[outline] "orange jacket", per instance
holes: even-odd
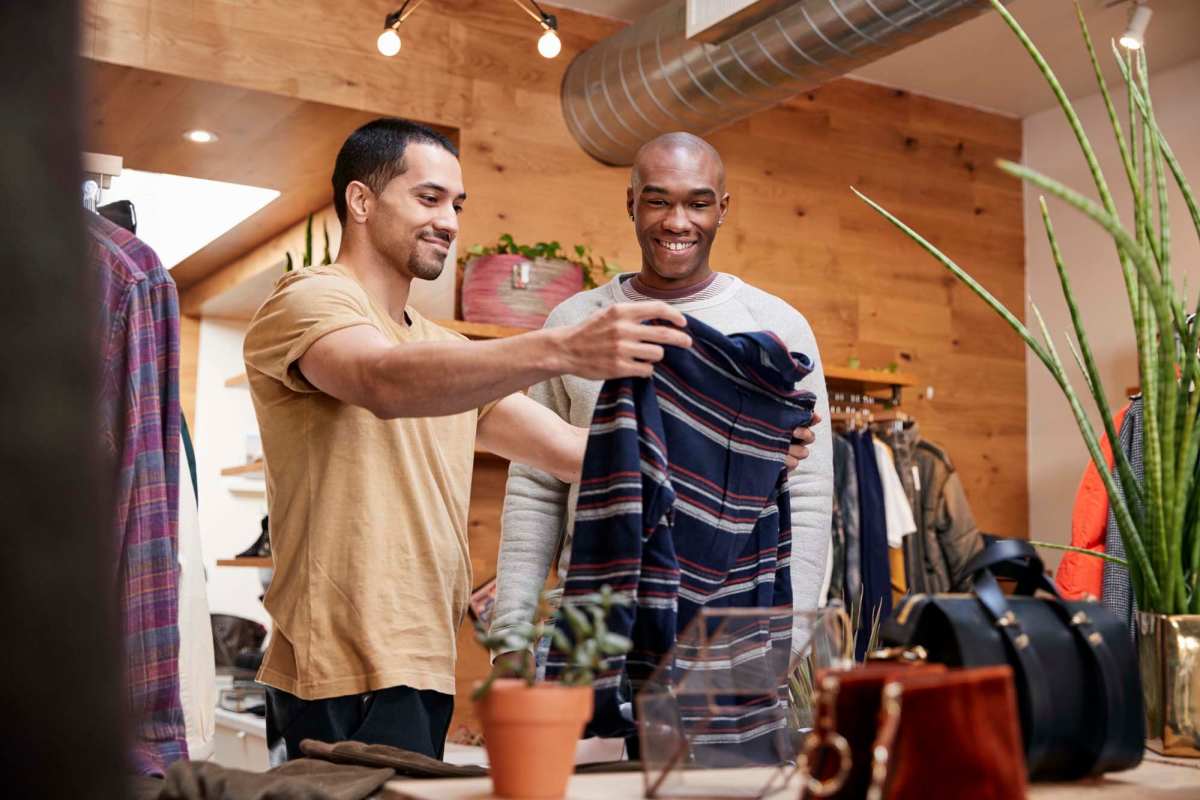
[[[1094,462],[1089,458],[1078,489],[1072,514],[1071,545],[1105,554],[1105,534],[1109,508],[1108,497],[1100,474]],[[1058,586],[1063,595],[1069,599],[1078,600],[1088,595],[1099,598],[1102,593],[1103,559],[1076,552],[1066,552],[1059,565],[1055,577]],[[1110,472],[1114,461],[1112,446],[1105,434],[1099,444]],[[1119,429],[1129,405],[1127,404],[1113,416],[1114,429]]]

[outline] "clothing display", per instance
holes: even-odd
[[[895,458],[890,447],[875,436],[873,440],[877,465],[879,469],[883,493],[885,522],[889,549],[902,549],[906,537],[916,532],[916,526],[908,497],[897,473]]]
[[[1136,631],[1135,616],[1137,605],[1128,568],[1112,562],[1103,561],[1101,601],[1103,605],[1128,624],[1131,638],[1136,642]],[[1127,457],[1136,480],[1141,481],[1144,477],[1143,431],[1143,401],[1140,395],[1130,403],[1118,432],[1119,446]],[[1105,552],[1119,558],[1126,558],[1126,551],[1115,515],[1110,506],[1107,516],[1104,540]],[[1120,497],[1125,497],[1116,469],[1112,468]]]
[[[650,379],[615,379],[604,383],[593,416],[576,510],[573,553],[564,588],[564,602],[597,591],[603,584],[637,599],[635,605],[610,612],[609,629],[633,640],[628,656],[609,656],[594,683],[596,694],[592,730],[609,736],[631,732],[628,719],[621,715],[619,687],[626,677],[635,692],[656,670],[699,609],[791,607],[791,505],[784,462],[794,428],[810,425],[816,395],[795,387],[813,368],[807,355],[791,353],[773,334],[764,333],[725,335],[689,317],[692,349],[669,348]],[[769,649],[791,639],[791,618],[781,615],[783,630],[756,631],[760,646]],[[546,662],[546,677],[554,681],[567,666],[567,655],[553,648]],[[748,739],[745,719],[721,717],[722,725]],[[560,629],[570,637],[570,627],[560,622]]]
[[[546,322],[547,328],[577,324],[599,309],[616,303],[633,302],[640,296],[666,301],[679,311],[724,334],[768,330],[777,334],[788,351],[805,353],[813,360],[813,372],[806,383],[817,391],[816,410],[823,420],[812,428],[815,438],[809,457],[789,473],[788,488],[792,526],[791,580],[794,605],[799,609],[816,608],[828,558],[832,496],[832,451],[827,397],[822,390],[824,378],[815,336],[804,317],[782,300],[745,283],[740,278],[722,273],[704,288],[702,298],[664,296],[651,289],[652,295],[631,292],[632,275],[623,275],[598,288],[579,293],[555,308]],[[541,589],[557,557],[559,583],[565,578],[572,556],[572,532],[579,485],[569,485],[540,470],[516,463],[510,467],[502,520],[493,632],[502,632],[534,619]],[[566,375],[534,385],[528,395],[576,426],[590,426],[602,382]]]
[[[833,436],[834,448],[834,465],[835,495],[840,510],[841,534],[845,544],[840,564],[831,565],[828,599],[834,601],[842,601],[849,607],[850,599],[859,597],[862,589],[860,504],[857,471],[854,448],[845,436]],[[836,579],[840,573],[842,580]]]
[[[216,671],[213,636],[201,542],[198,506],[190,459],[184,459],[181,464],[179,503],[179,664],[180,698],[184,716],[189,758],[198,761],[206,760],[214,753],[215,709],[217,704]],[[192,447],[184,424],[181,437],[184,453],[189,453]]]
[[[841,561],[831,564],[827,602],[843,604],[850,609],[859,608],[857,655],[863,658],[876,609],[886,609],[904,594],[961,591],[971,588],[966,566],[984,548],[983,538],[974,521],[961,481],[945,451],[922,438],[916,421],[887,423],[835,436],[835,495],[839,501],[833,537]],[[885,600],[884,586],[891,586],[891,597]],[[859,464],[869,453],[870,463]]]
[[[856,628],[855,653],[857,660],[863,660],[867,652],[873,620],[886,619],[892,612],[892,597],[884,493],[872,435],[869,429],[846,434],[854,450],[859,496],[860,535],[861,598],[849,598],[849,608],[861,608]]]
[[[1078,488],[1072,512],[1071,546],[1102,553],[1106,553],[1105,534],[1109,511],[1109,498],[1099,471],[1093,461],[1089,457]],[[1099,598],[1103,590],[1103,560],[1086,554],[1068,551],[1064,553],[1054,577],[1063,595],[1071,599]],[[1113,470],[1114,456],[1107,434],[1102,434],[1099,444],[1108,469]],[[1113,415],[1113,429],[1120,432],[1129,404]]]
[[[909,592],[935,593],[970,590],[970,580],[966,565],[983,550],[984,541],[975,521],[960,478],[945,450],[921,437],[918,423],[910,421],[898,426],[884,426],[877,435],[892,448],[895,457],[896,472],[907,496],[915,519],[918,535],[905,538],[905,560]]]
[[[315,341],[334,331],[369,324],[392,343],[458,341],[464,338],[429,321],[412,309],[406,311],[409,324],[398,323],[373,301],[348,270],[332,264],[286,273],[250,323],[244,347],[247,374],[265,455],[274,577],[263,601],[275,625],[258,679],[305,701],[358,694],[402,685],[452,695],[455,690],[456,637],[450,635],[464,620],[473,583],[468,547],[467,521],[477,421],[492,408],[452,415],[384,420],[365,408],[344,404],[318,390],[301,374],[297,363]]]
[[[115,474],[114,553],[120,556],[112,565],[113,586],[121,601],[128,696],[134,728],[133,767],[139,774],[163,774],[171,762],[188,756],[180,687],[178,507],[180,478],[179,313],[176,285],[153,251],[128,231],[95,214],[87,213],[88,259],[100,300],[98,337],[103,373],[100,398],[100,437]]]

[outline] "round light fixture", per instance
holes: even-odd
[[[398,54],[401,49],[402,44],[401,39],[397,31],[393,28],[388,28],[379,35],[377,42],[377,47],[380,53],[387,57],[392,57]]]
[[[562,44],[555,30],[548,28],[541,36],[538,41],[537,46],[538,52],[544,57],[548,59],[554,58],[561,52]]]
[[[202,129],[194,129],[185,132],[183,136],[186,140],[194,143],[203,144],[211,143],[217,141],[219,137],[214,133],[210,131]]]
[[[1121,46],[1130,50],[1137,50],[1143,47],[1145,34],[1152,12],[1148,6],[1140,3],[1133,8],[1127,29],[1119,40]]]

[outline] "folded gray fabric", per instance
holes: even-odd
[[[310,758],[338,763],[392,768],[400,776],[410,778],[455,778],[480,777],[488,775],[488,769],[478,765],[456,765],[403,749],[385,745],[372,745],[351,741],[336,743],[328,743],[307,739],[300,743],[301,751]],[[636,771],[642,768],[639,761],[615,761],[576,765],[576,773],[592,773]]]
[[[342,764],[388,767],[403,777],[416,778],[479,777],[488,775],[486,768],[478,765],[455,765],[418,753],[390,746],[349,741],[337,743],[327,743],[309,739],[300,742],[301,752],[309,757]]]
[[[175,762],[168,770],[157,800],[365,800],[395,775],[392,769],[335,764],[309,759],[296,759],[264,773],[255,773],[202,762]]]

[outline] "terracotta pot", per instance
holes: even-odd
[[[464,267],[462,288],[462,318],[467,321],[538,329],[554,307],[583,288],[583,274],[579,266],[568,261],[539,259],[531,260],[519,255],[489,255],[472,258]]]
[[[476,703],[482,723],[494,791],[497,796],[507,798],[559,798],[564,795],[568,781],[573,771],[576,745],[593,710],[593,692],[591,687],[568,687],[556,684],[537,684],[531,687],[519,680],[497,680],[486,695]]]

